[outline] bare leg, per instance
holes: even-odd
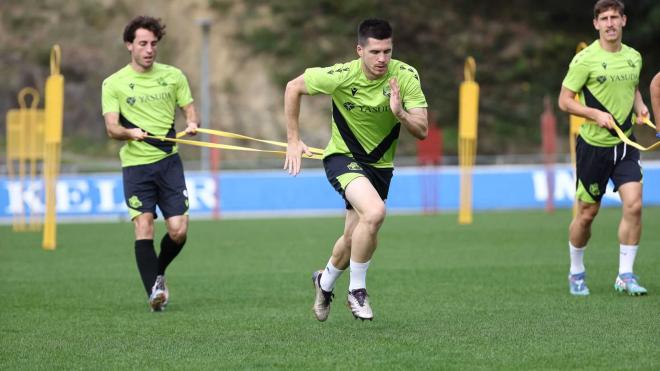
[[[187,237],[188,221],[189,219],[187,215],[180,215],[176,216],[172,216],[166,220],[167,230],[169,235],[172,240],[178,244],[184,243]]]
[[[356,211],[352,209],[348,209],[346,215],[344,232],[337,240],[333,248],[331,262],[337,269],[344,270],[349,266],[351,252],[352,236],[359,219]]]
[[[642,213],[642,184],[638,182],[631,182],[623,184],[619,189],[619,193],[622,201],[622,217],[619,226],[618,232],[619,242],[625,245],[638,245],[640,240],[642,223],[641,217]]]
[[[600,203],[586,203],[578,200],[578,210],[569,227],[569,240],[573,246],[580,248],[586,246],[591,236],[591,226],[600,208]]]
[[[347,187],[345,194],[358,216],[358,221],[353,232],[351,246],[351,260],[361,263],[368,262],[371,258],[377,246],[377,234],[384,220],[386,213],[385,204],[367,178],[361,177],[352,181]]]

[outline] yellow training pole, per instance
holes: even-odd
[[[460,185],[460,200],[458,220],[459,224],[471,224],[473,219],[472,216],[472,170],[475,162],[477,139],[478,107],[479,93],[479,85],[475,82],[476,66],[476,61],[471,57],[467,57],[464,68],[464,77],[465,81],[461,84],[459,92],[459,141],[458,145],[459,149]]]
[[[579,133],[581,125],[586,121],[583,117],[572,115],[570,115],[569,120],[570,124],[569,133],[569,141],[571,161],[574,177],[574,179],[577,179],[576,168],[576,143],[577,137]],[[586,42],[580,42],[576,48],[576,54],[580,52],[583,49],[587,47]],[[573,209],[573,216],[575,217],[577,213],[577,198],[574,198]],[[575,97],[575,101],[580,101],[580,94],[578,93]]]
[[[8,179],[11,184],[16,180],[16,174],[15,163],[19,157],[19,145],[21,124],[18,110],[13,109],[7,112],[6,121],[6,151]],[[22,212],[22,202],[21,204],[21,211],[19,212],[12,211],[13,216],[12,221],[12,230],[17,232],[19,223],[19,216]]]
[[[53,251],[56,247],[56,185],[59,172],[60,158],[60,150],[62,135],[64,88],[64,79],[60,72],[61,51],[59,45],[54,45],[51,51],[50,65],[51,73],[46,82],[45,93],[45,145],[44,178],[45,185],[46,207],[42,248]]]
[[[44,114],[43,110],[38,110],[37,108],[39,101],[39,94],[34,91],[30,109],[26,111],[25,131],[26,129],[25,144],[25,161],[28,167],[29,175],[27,184],[31,186],[36,183],[39,170],[39,161],[43,159],[44,145],[43,132],[44,118]],[[42,218],[41,210],[34,210],[30,208],[28,230],[35,231],[41,230]]]
[[[37,210],[30,209],[28,219],[22,195],[26,181],[29,187],[36,180],[37,166],[33,148],[36,141],[34,137],[42,111],[37,109],[40,98],[38,91],[30,86],[21,90],[18,95],[19,109],[8,110],[7,117],[7,164],[9,179],[19,192],[17,210],[13,210],[13,219],[12,226],[14,231],[38,230],[40,225],[36,214]],[[29,107],[26,101],[26,96],[31,96],[31,101]],[[26,174],[29,174],[29,179],[26,179]]]

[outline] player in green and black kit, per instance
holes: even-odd
[[[366,290],[366,273],[377,244],[377,234],[386,214],[385,204],[393,171],[393,162],[401,125],[418,139],[425,139],[428,130],[427,107],[417,71],[405,63],[391,59],[392,47],[392,30],[388,22],[370,18],[359,25],[357,51],[359,59],[325,68],[309,68],[301,75],[288,83],[285,94],[285,113],[287,121],[288,147],[284,167],[292,176],[300,172],[302,153],[311,154],[299,136],[299,114],[302,95],[326,94],[332,96],[332,136],[324,154],[324,165],[329,181],[345,200],[347,209],[344,232],[335,243],[330,260],[323,271],[314,272],[312,277],[316,292],[313,309],[317,320],[327,320],[335,283],[342,272],[350,266],[348,304],[354,316],[363,320],[374,318]]]
[[[612,128],[617,124],[631,139],[633,122],[642,123],[642,119],[649,114],[638,89],[639,76],[643,60],[638,52],[622,43],[622,30],[626,23],[623,3],[617,0],[600,0],[595,4],[593,24],[600,38],[576,55],[571,62],[559,96],[559,107],[566,112],[586,118],[586,123],[581,127],[576,149],[577,190],[578,210],[569,227],[569,245],[570,255],[569,292],[574,295],[584,296],[589,294],[583,260],[584,251],[591,234],[591,225],[598,212],[609,178],[614,182],[614,191],[618,190],[622,203],[622,217],[618,231],[620,246],[619,272],[614,283],[615,290],[635,295],[644,295],[648,291],[638,283],[632,270],[641,234],[642,192],[642,171],[639,151],[623,143]],[[580,102],[573,100],[580,92]]]
[[[123,173],[124,192],[127,205],[135,227],[135,251],[138,268],[153,311],[161,311],[169,301],[169,291],[165,283],[165,270],[182,249],[186,241],[188,224],[188,198],[182,164],[175,144],[145,137],[149,135],[175,137],[174,122],[177,105],[183,109],[187,123],[186,133],[194,136],[198,127],[198,120],[187,79],[179,69],[167,65],[155,63],[158,43],[164,35],[164,26],[156,18],[140,16],[134,19],[125,27],[123,39],[131,55],[131,63],[104,80],[102,87],[102,109],[108,135],[114,139],[127,141],[120,151]],[[160,242],[160,254],[156,256],[154,245],[154,220],[156,216],[156,204],[166,220],[167,232]]]

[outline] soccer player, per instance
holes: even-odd
[[[656,124],[660,124],[660,72],[656,74],[651,83],[650,90],[652,106]],[[660,128],[656,127],[659,132],[655,135],[660,139]]]
[[[614,182],[614,191],[618,191],[622,202],[622,216],[618,229],[618,237],[620,246],[619,270],[614,285],[615,290],[633,295],[644,295],[648,291],[639,284],[633,268],[641,233],[642,195],[642,171],[639,151],[623,143],[612,128],[615,124],[633,140],[632,128],[633,122],[642,123],[642,118],[649,114],[638,88],[642,59],[637,51],[622,43],[622,32],[627,22],[623,3],[618,0],[600,0],[595,4],[593,24],[600,38],[577,54],[570,63],[568,72],[563,82],[558,101],[560,108],[568,113],[584,117],[587,122],[581,127],[576,148],[577,159],[576,168],[577,174],[576,195],[578,202],[578,210],[569,227],[570,272],[568,277],[570,294],[581,296],[589,295],[583,260],[584,251],[591,235],[591,225],[597,214],[609,179]],[[580,102],[573,100],[580,93]]]
[[[324,68],[307,68],[303,74],[288,82],[285,93],[285,108],[288,145],[284,168],[293,176],[301,171],[301,155],[311,154],[299,135],[299,114],[302,95],[326,94],[332,97],[332,136],[324,152],[323,164],[329,181],[344,200],[347,209],[343,234],[337,240],[325,269],[313,273],[312,277],[316,293],[313,311],[318,321],[325,321],[328,317],[335,282],[346,268],[350,267],[350,281],[347,299],[349,307],[355,318],[373,320],[373,315],[366,288],[366,273],[377,245],[377,235],[386,215],[385,204],[393,171],[393,162],[401,125],[417,139],[425,139],[428,130],[427,107],[417,71],[409,65],[391,58],[393,48],[392,29],[387,21],[376,19],[366,19],[358,27],[357,49],[358,59]]]
[[[198,118],[187,79],[178,68],[155,62],[159,43],[164,34],[165,25],[158,19],[146,16],[140,16],[133,19],[124,29],[123,39],[131,58],[130,63],[103,81],[102,88],[102,107],[107,133],[110,138],[126,141],[120,151],[125,200],[135,227],[135,251],[138,269],[145,289],[149,298],[148,302],[152,311],[163,311],[169,300],[169,292],[165,280],[165,270],[182,249],[186,241],[188,225],[188,199],[182,163],[177,151],[177,146],[170,142],[147,138],[147,135],[175,137],[174,122],[177,105],[182,108],[187,122],[186,133],[194,136],[198,127]],[[157,257],[154,247],[154,222],[157,204],[166,221],[167,231],[160,243],[160,253]]]

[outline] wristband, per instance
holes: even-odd
[[[656,138],[660,138],[660,132],[657,132],[656,134]]]

